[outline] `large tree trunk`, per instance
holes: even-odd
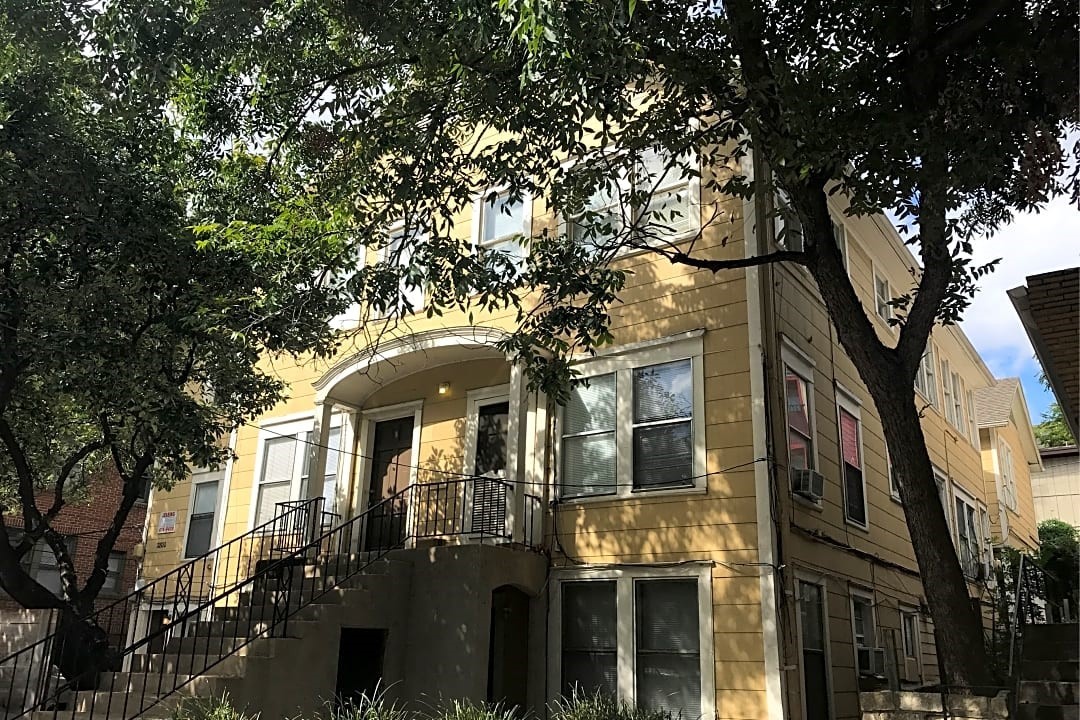
[[[872,394],[881,419],[893,467],[898,477],[907,526],[920,572],[924,579],[923,588],[934,624],[939,666],[946,684],[980,694],[994,691],[981,616],[970,598],[967,584],[950,534],[912,391],[907,385]]]

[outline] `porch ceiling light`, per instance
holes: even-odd
[[[448,395],[450,391],[450,382],[440,382],[438,386],[438,395],[443,396]]]

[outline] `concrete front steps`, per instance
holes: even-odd
[[[1018,720],[1080,720],[1080,629],[1080,625],[1073,623],[1030,625],[1024,628],[1023,651],[1021,662],[1021,680],[1016,704]]]
[[[273,638],[266,635],[274,620],[279,591],[256,586],[239,594],[239,605],[214,607],[208,619],[188,623],[184,637],[170,637],[160,652],[133,655],[127,671],[102,674],[96,691],[80,691],[69,695],[62,710],[32,712],[28,720],[160,720],[172,717],[178,704],[192,698],[211,699],[227,694],[238,709],[258,713],[268,696],[274,696],[270,706],[284,706],[290,694],[313,692],[313,697],[330,697],[336,678],[323,667],[320,676],[330,675],[324,688],[298,687],[290,681],[312,666],[337,661],[337,644],[344,617],[352,624],[382,626],[389,622],[385,615],[402,596],[401,577],[408,574],[395,573],[395,566],[406,564],[379,559],[354,576],[345,580],[346,559],[331,557],[303,567],[304,586],[301,594],[300,568],[296,568],[288,608],[293,613],[284,625],[276,625]],[[352,569],[358,567],[357,556],[350,557]]]

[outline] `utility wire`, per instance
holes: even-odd
[[[493,480],[509,484],[533,485],[525,480],[506,478],[501,478],[426,467],[419,465],[390,461],[388,465],[400,468],[447,475],[464,479]],[[305,439],[296,434],[279,433],[266,427],[262,427],[251,423],[243,423],[251,427],[255,427],[278,437],[289,438],[306,445],[344,454],[354,459],[360,458],[371,462],[379,459],[359,452],[347,452],[342,449],[319,443],[312,440]],[[768,461],[767,457],[760,457],[746,462],[697,475],[686,478],[687,482],[702,479],[715,475],[730,472],[762,462]],[[634,483],[619,483],[605,483],[589,484],[590,488],[606,488],[635,487]]]

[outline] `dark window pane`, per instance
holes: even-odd
[[[507,468],[507,460],[506,456],[509,413],[509,402],[500,402],[479,407],[477,422],[477,433],[476,456],[474,472],[477,476],[490,474],[503,477]]]
[[[565,497],[611,494],[616,493],[616,440],[614,431],[600,434],[564,438],[562,444],[562,475],[560,483],[560,496]]]
[[[616,659],[616,584],[613,580],[588,582],[570,582],[562,584],[562,689],[568,695],[575,690],[589,694],[599,692],[613,696],[617,695]]]
[[[209,550],[213,531],[214,515],[212,514],[194,515],[190,518],[185,556],[189,558],[201,556]]]
[[[691,420],[677,423],[634,428],[634,488],[650,488],[693,485],[693,445]]]
[[[699,612],[697,580],[640,580],[635,583],[637,703],[643,708],[665,710],[676,718],[696,719],[701,715],[700,702],[701,698]]]
[[[845,462],[844,467],[845,491],[845,509],[846,515],[849,519],[864,525],[866,521],[866,514],[864,498],[864,490],[861,470]]]

